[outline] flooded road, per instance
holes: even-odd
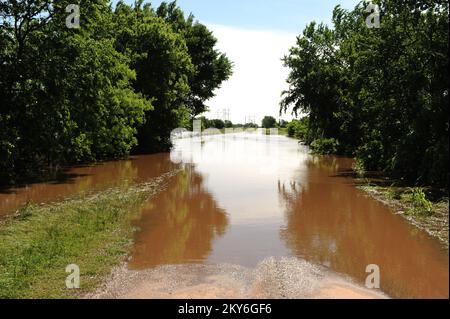
[[[156,154],[154,155],[144,155],[120,161],[116,161],[106,162],[99,165],[85,166],[75,167],[68,170],[56,181],[49,183],[37,183],[11,189],[0,189],[0,218],[5,215],[13,213],[22,206],[28,202],[37,203],[47,203],[63,199],[69,196],[86,193],[87,192],[100,191],[112,187],[134,183],[144,182],[150,179],[161,175],[168,172],[178,166],[171,162],[169,154]]]
[[[175,167],[183,167],[183,171],[171,179],[166,190],[147,202],[135,224],[138,229],[128,268],[132,271],[145,271],[159,266],[192,264],[211,265],[227,264],[252,269],[268,258],[297,258],[350,277],[358,284],[363,285],[367,276],[366,267],[371,264],[379,265],[381,277],[381,290],[392,297],[415,298],[449,298],[449,273],[448,254],[436,240],[409,224],[380,203],[368,197],[354,186],[352,179],[344,176],[352,167],[352,159],[314,156],[294,140],[279,136],[265,136],[258,134],[238,134],[177,140],[172,153],[137,157],[129,160],[107,163],[98,166],[76,168],[68,172],[72,175],[56,184],[36,184],[24,189],[0,193],[0,214],[11,212],[28,200],[39,202],[53,200],[76,193],[101,189],[125,183],[141,182],[166,172]]]

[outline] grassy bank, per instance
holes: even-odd
[[[151,196],[164,188],[165,182],[177,172],[170,172],[148,183],[126,187],[116,188],[99,193],[52,204],[37,206],[29,204],[18,211],[16,215],[0,223],[0,298],[71,298],[78,297],[94,289],[110,271],[112,267],[124,260],[132,239],[133,229],[130,222],[138,215],[140,206]],[[69,275],[65,270],[68,264],[77,264],[80,269],[80,289],[66,289],[65,279]]]
[[[428,192],[421,188],[405,187],[383,186],[370,184],[366,184],[359,187],[373,198],[382,202],[391,208],[395,213],[400,215],[417,227],[424,230],[432,236],[438,239],[444,247],[448,250],[449,246],[449,206],[448,197],[441,196],[431,196]]]

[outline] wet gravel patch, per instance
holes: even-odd
[[[100,289],[84,297],[89,298],[112,299],[118,298],[129,299],[201,299],[206,298],[217,299],[245,299],[249,298],[266,299],[303,299],[326,298],[387,298],[379,292],[366,289],[352,282],[347,278],[329,272],[326,268],[312,264],[299,258],[277,258],[271,257],[264,260],[254,268],[249,268],[238,265],[228,264],[196,264],[166,265],[146,270],[131,270],[125,265],[114,269],[110,277]]]

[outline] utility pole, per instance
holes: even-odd
[[[226,121],[230,121],[230,110],[231,109],[228,108],[224,109],[225,117],[224,121],[225,120]]]

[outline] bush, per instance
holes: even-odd
[[[308,118],[304,118],[300,120],[293,120],[289,123],[286,125],[287,131],[289,137],[293,137],[302,140],[306,140],[308,135]]]
[[[433,207],[432,203],[428,200],[425,193],[422,188],[417,187],[412,189],[410,197],[411,202],[414,207],[413,209],[408,212],[410,213],[422,215],[432,215],[433,213]]]
[[[360,161],[365,170],[375,171],[383,168],[385,163],[383,155],[384,149],[382,143],[378,140],[373,140],[359,147],[356,152],[356,156],[358,161]]]
[[[313,141],[310,146],[312,150],[314,153],[323,154],[330,154],[337,153],[339,148],[339,143],[336,139],[332,138],[321,138]]]

